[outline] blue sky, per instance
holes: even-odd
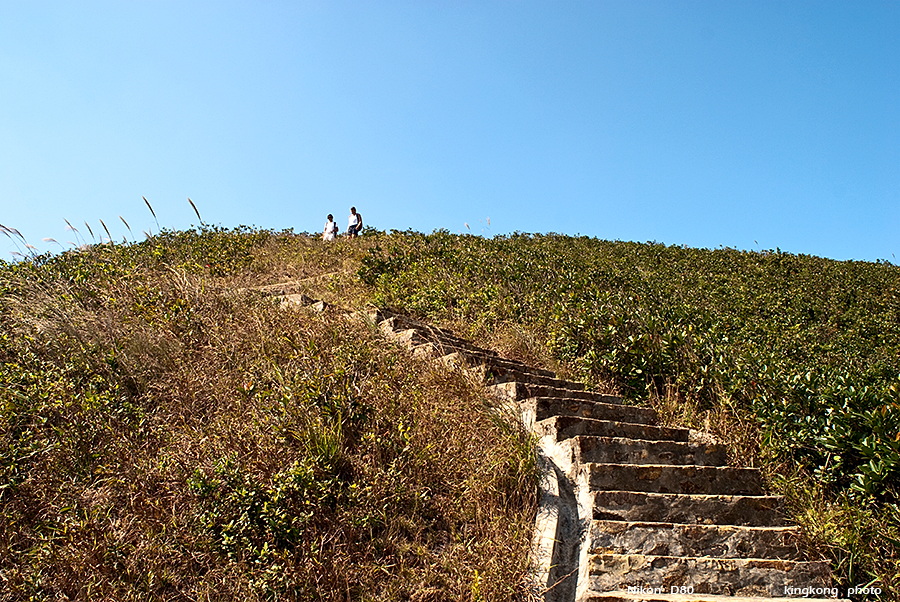
[[[411,2],[370,1],[346,2],[56,2],[0,0],[0,224],[16,228],[39,250],[59,249],[41,239],[74,240],[63,219],[98,232],[101,218],[118,241],[127,233],[120,214],[138,236],[156,226],[141,197],[149,198],[163,227],[184,228],[197,221],[186,197],[191,197],[208,223],[320,232],[328,212],[336,215],[343,231],[351,204],[376,228],[465,231],[467,222],[474,233],[552,232],[713,248],[775,249],[842,259],[900,259],[900,138],[900,2],[821,1]],[[4,236],[0,250],[7,260],[15,248]]]

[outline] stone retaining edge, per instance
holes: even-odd
[[[541,470],[541,478],[539,486],[540,494],[535,522],[535,530],[533,538],[531,556],[531,565],[529,578],[534,593],[542,598],[549,589],[554,585],[551,581],[551,577],[562,503],[557,474],[550,459],[539,447],[538,463]]]

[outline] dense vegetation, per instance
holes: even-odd
[[[531,440],[512,421],[498,416],[480,390],[455,373],[436,371],[383,343],[366,323],[346,320],[341,312],[287,311],[247,287],[319,275],[352,302],[355,280],[345,278],[345,261],[357,266],[358,245],[331,245],[288,233],[207,228],[198,231],[164,232],[140,244],[95,246],[0,266],[0,599],[7,600],[505,600],[521,596],[532,527],[537,477]]]
[[[773,251],[758,253],[607,241],[557,235],[517,235],[488,239],[437,232],[431,235],[396,232],[380,239],[364,260],[360,276],[373,290],[378,303],[443,322],[465,326],[470,336],[489,336],[514,324],[528,334],[525,352],[539,356],[543,348],[561,368],[595,386],[612,388],[634,400],[649,400],[674,421],[709,428],[732,445],[736,461],[764,466],[775,485],[794,503],[796,515],[813,539],[810,546],[830,555],[844,585],[861,584],[878,577],[883,587],[897,595],[900,566],[900,268],[887,263],[843,262]]]

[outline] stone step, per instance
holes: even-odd
[[[499,357],[473,353],[465,350],[453,350],[447,346],[443,351],[452,350],[439,358],[443,363],[455,365],[462,367],[476,367],[484,365],[490,369],[498,367],[502,369],[515,370],[543,377],[555,378],[555,373],[551,371],[538,368],[534,368],[520,362]]]
[[[460,354],[467,357],[470,356],[489,358],[497,357],[493,351],[489,350],[483,350],[475,351],[460,348],[449,343],[431,340],[426,338],[426,342],[412,347],[413,354],[417,356],[421,355],[433,359],[440,359],[444,356]],[[473,364],[469,362],[464,362],[459,365],[466,367]]]
[[[545,369],[529,365],[521,361],[499,356],[483,356],[471,353],[467,353],[468,357],[473,361],[486,364],[491,367],[506,368],[516,370],[516,369],[532,373],[556,378],[557,376],[555,372]]]
[[[519,382],[508,382],[486,386],[486,392],[503,401],[519,401],[531,397],[554,397],[578,399],[606,403],[623,403],[620,397],[588,391],[545,386]]]
[[[393,316],[379,322],[378,325],[382,332],[399,332],[412,329],[417,331],[425,340],[443,345],[452,349],[462,349],[480,353],[489,356],[496,356],[497,352],[479,347],[467,340],[456,336],[448,331],[431,326],[400,316]]]
[[[416,328],[393,330],[386,326],[382,330],[386,337],[396,343],[404,345],[411,349],[415,355],[424,355],[428,357],[439,357],[446,354],[458,351],[458,347],[438,341],[433,340],[428,333]],[[479,350],[480,355],[481,354],[488,358],[492,352],[488,350]],[[465,353],[472,353],[468,349]]]
[[[282,308],[307,307],[319,312],[323,312],[332,305],[322,300],[316,300],[302,293],[297,293],[280,296],[274,296],[274,298],[279,300]]]
[[[670,591],[672,587],[693,588],[694,593],[739,596],[785,596],[786,591],[796,588],[831,588],[830,565],[825,561],[805,562],[788,560],[712,558],[708,557],[679,557],[630,554],[597,554],[587,557],[587,588],[589,592],[605,592],[613,590],[625,590],[629,587],[651,588],[663,587]]]
[[[389,310],[380,308],[374,308],[370,307],[362,311],[373,324],[377,325],[386,320],[394,316],[395,314]]]
[[[799,549],[801,534],[800,527],[756,527],[725,525],[693,525],[651,522],[591,521],[588,539],[588,552],[592,554],[632,554],[693,557],[708,556],[719,558],[764,558],[790,560],[802,560],[802,555]]]
[[[727,454],[725,446],[671,441],[650,441],[617,437],[577,436],[572,439],[571,447],[572,453],[572,462],[580,464],[594,463],[617,464],[722,466],[727,466]]]
[[[588,502],[592,510],[592,519],[638,522],[658,522],[688,524],[710,524],[744,526],[781,526],[785,525],[784,501],[781,496],[709,495],[688,495],[616,490],[590,492]]]
[[[292,293],[277,296],[281,303],[290,305],[305,306],[309,306],[315,304],[316,300],[303,293]]]
[[[265,296],[275,296],[286,297],[301,293],[306,289],[306,285],[299,281],[290,281],[257,287],[253,290],[255,290]],[[312,303],[306,303],[303,305],[309,305]]]
[[[428,342],[417,329],[407,329],[394,331],[387,330],[383,331],[388,338],[394,342],[405,346],[411,348]]]
[[[616,421],[599,420],[574,416],[556,416],[535,422],[533,430],[540,437],[553,435],[558,442],[572,437],[583,436],[613,437],[654,441],[664,440],[688,442],[690,433],[689,429],[672,428]]]
[[[721,495],[762,495],[764,491],[760,470],[753,468],[743,468],[699,466],[646,465],[590,463],[582,466],[580,479],[584,479],[590,491],[611,490],[619,491],[624,490],[664,493]]]
[[[535,422],[556,416],[571,416],[652,425],[657,422],[658,416],[654,410],[635,406],[626,406],[619,403],[607,403],[567,397],[531,397],[519,402],[526,428],[531,428]]]
[[[393,314],[384,318],[382,322],[390,325],[396,330],[403,330],[411,328],[425,332],[429,332],[436,336],[447,337],[445,338],[457,340],[463,343],[471,345],[471,342],[456,335],[450,331],[422,322],[401,314]]]
[[[797,602],[797,597],[766,597],[763,601],[757,596],[734,596],[707,594],[690,594],[662,593],[673,591],[674,587],[663,587],[651,588],[634,587],[634,591],[625,590],[596,593],[591,593],[581,599],[581,602]],[[820,594],[831,596],[826,598],[809,597],[803,596],[803,602],[851,602],[847,600],[835,600],[840,592],[838,588],[834,587],[823,590]]]
[[[477,346],[469,342],[460,339],[452,338],[426,331],[420,331],[426,338],[440,347],[444,350],[444,354],[461,351],[471,355],[487,358],[500,358],[498,352]]]
[[[571,390],[584,390],[584,384],[533,373],[529,370],[524,370],[499,366],[490,366],[483,364],[467,369],[468,372],[487,385],[517,382]]]

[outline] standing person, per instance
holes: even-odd
[[[329,213],[323,232],[323,241],[333,241],[339,230],[339,228],[333,220],[333,215]]]
[[[361,214],[358,214],[355,207],[350,208],[351,213],[349,217],[347,233],[351,239],[357,237],[362,228],[362,219]]]

